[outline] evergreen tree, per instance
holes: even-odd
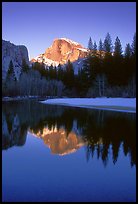
[[[90,36],[88,44],[88,48],[89,50],[93,50],[93,45],[91,37]]]
[[[57,79],[63,81],[64,77],[64,71],[60,64],[59,64],[57,68]]]
[[[35,62],[33,65],[32,69],[38,71],[41,75],[41,79],[44,75],[45,78],[47,75],[47,70],[45,68],[45,64],[42,62],[43,63]]]
[[[104,49],[103,46],[102,40],[100,38],[99,44],[99,48],[98,46],[100,57],[102,57],[102,53]]]
[[[73,88],[74,84],[74,71],[72,63],[71,63],[69,59],[65,69],[64,80],[64,82],[68,89],[69,87],[69,89]]]
[[[110,74],[112,81],[113,85],[122,85],[124,80],[125,69],[124,69],[125,67],[123,61],[122,52],[122,48],[121,43],[118,37],[118,35],[115,40],[114,52],[112,64],[112,68],[111,75]]]
[[[81,89],[84,97],[85,95],[86,97],[86,93],[87,93],[89,88],[92,87],[93,81],[94,81],[97,74],[101,74],[103,71],[103,63],[102,63],[100,58],[94,54],[92,55],[87,57],[84,62],[83,65],[82,70],[80,70],[80,79],[79,79],[81,82]]]
[[[91,57],[88,57],[84,60],[83,65],[81,70],[80,70],[82,74],[83,72],[83,75],[85,75],[87,79],[86,79],[88,83],[90,76],[90,61]]]
[[[105,38],[104,43],[104,51],[105,51],[109,53],[113,52],[112,51],[112,40],[110,35],[109,32],[108,32]]]
[[[130,44],[128,44],[130,43],[126,44],[125,51],[125,56],[126,58],[130,58],[132,55],[132,50]]]
[[[47,72],[45,66],[44,61],[42,61],[41,66],[40,72],[41,76],[42,77],[40,78],[45,77],[47,76]]]
[[[97,50],[97,45],[95,41],[94,42],[93,49],[93,53],[96,54]]]
[[[124,59],[124,63],[123,68],[124,70],[122,80],[121,84],[122,83],[124,82],[124,85],[127,85],[128,83],[128,79],[129,81],[132,76],[133,72],[134,68],[133,70],[134,66],[131,64],[133,64],[132,57],[132,50],[130,44],[128,44],[130,43],[126,44],[124,56],[125,56]]]
[[[136,32],[133,37],[133,41],[131,47],[132,51],[132,55],[135,56],[136,56]]]
[[[47,80],[49,76],[49,69],[46,65],[45,71],[45,75],[44,75]]]
[[[115,41],[114,54],[115,57],[121,57],[122,55],[122,48],[121,43],[118,37],[118,35]]]
[[[52,64],[49,68],[49,72],[48,75],[50,79],[54,79],[54,68]]]
[[[107,84],[107,80],[105,74],[98,74],[95,79],[93,83],[93,89],[95,89],[95,94],[97,94],[97,96],[102,97],[100,96],[105,96],[105,92]]]
[[[99,48],[98,46],[99,51],[103,51],[103,44],[101,38],[99,42]]]
[[[132,58],[131,62],[132,72],[132,78],[134,78],[132,79],[136,78],[136,34],[135,32],[133,39],[131,47],[132,51],[132,57],[130,58]],[[131,80],[133,81],[135,80]]]
[[[88,74],[85,68],[85,66],[81,69],[79,69],[78,76],[78,92],[81,97],[85,97],[88,89],[89,87],[89,85],[88,80],[89,82],[88,78]]]
[[[11,80],[16,81],[16,79],[14,69],[12,59],[9,64],[9,67],[7,73],[6,81],[7,81]]]
[[[94,43],[93,50],[97,51],[97,45],[95,40]]]
[[[25,59],[23,57],[22,62],[22,72],[26,72],[26,74],[29,70],[29,68],[28,64],[27,64]]]
[[[53,69],[53,79],[57,79],[57,70],[56,65]]]

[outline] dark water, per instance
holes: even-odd
[[[42,104],[35,101],[25,101],[23,102],[5,102],[2,106],[2,160],[2,200],[14,202],[19,201],[32,201],[36,202],[49,201],[61,202],[74,201],[84,201],[88,202],[101,201],[107,201],[136,202],[136,118],[135,114],[129,113],[114,112],[101,110],[95,110],[76,108],[72,108]]]

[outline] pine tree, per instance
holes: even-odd
[[[63,81],[64,77],[64,71],[60,64],[59,64],[57,68],[57,79]]]
[[[56,65],[53,70],[53,79],[57,79],[57,70]]]
[[[104,43],[104,51],[105,51],[109,53],[113,52],[112,51],[112,40],[110,35],[109,32],[108,32],[105,38]]]
[[[50,79],[54,79],[54,68],[52,64],[49,68],[49,73],[48,74]]]
[[[90,36],[88,44],[88,48],[89,50],[93,50],[93,45],[91,37]]]
[[[97,49],[97,45],[95,40],[94,43],[93,49],[96,51]]]
[[[113,84],[116,85],[121,85],[122,81],[123,83],[124,77],[125,68],[124,66],[122,54],[122,48],[121,43],[118,37],[118,35],[115,40],[114,52],[112,64],[112,71],[110,73],[110,79],[111,79]]]
[[[26,72],[26,74],[29,70],[29,68],[28,64],[27,64],[25,59],[23,57],[22,62],[22,72]]]
[[[90,57],[88,57],[84,60],[82,68],[79,72],[79,82],[80,86],[81,94],[83,97],[87,95],[86,94],[88,90],[88,89],[90,86],[92,82],[91,81],[91,72],[90,61],[92,57],[88,56]]]
[[[136,32],[133,37],[132,46],[131,44],[132,54],[134,56],[136,56]]]
[[[115,58],[116,57],[121,57],[122,55],[122,48],[121,43],[117,35],[115,42],[114,53]]]
[[[98,48],[99,50],[100,57],[102,57],[102,53],[104,49],[103,46],[102,40],[100,39]]]
[[[97,45],[95,41],[94,42],[93,49],[93,53],[96,54],[97,50]]]
[[[9,67],[7,73],[6,79],[7,81],[11,80],[16,81],[16,79],[14,69],[12,59],[9,64]]]
[[[130,44],[128,44],[130,43],[126,44],[125,51],[124,56],[125,54],[124,61],[124,74],[122,82],[123,80],[125,84],[125,86],[128,82],[129,79],[130,81],[131,76],[132,78],[134,68],[133,64],[132,55],[132,50]]]
[[[87,91],[89,87],[89,82],[88,84],[89,80],[88,77],[88,73],[86,69],[87,69],[87,66],[86,68],[84,64],[83,68],[79,69],[78,76],[78,87],[79,95],[84,97],[85,96],[86,96]]]
[[[100,96],[105,96],[105,92],[107,84],[107,79],[105,75],[106,74],[98,74],[95,79],[93,83],[93,90],[94,88],[97,93],[97,96],[102,97]]]
[[[99,51],[103,51],[103,44],[101,38],[99,42],[99,48],[98,46]]]
[[[130,58],[132,55],[132,50],[130,44],[128,44],[130,43],[126,44],[125,51],[125,56],[126,58]]]
[[[132,80],[133,82],[135,78],[136,80],[136,32],[133,37],[132,46],[131,44],[132,55],[131,60],[132,58],[131,62],[132,74]],[[133,96],[135,95],[134,93]]]
[[[74,82],[74,71],[72,63],[71,63],[69,59],[68,62],[66,66],[64,77],[64,82],[68,89],[69,87],[69,89],[73,88]]]

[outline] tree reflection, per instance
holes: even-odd
[[[46,105],[39,103],[35,101],[23,101],[21,102],[9,102],[3,104],[2,121],[2,133],[3,137],[2,144],[2,148],[6,149],[15,145],[19,146],[24,145],[26,140],[27,132],[29,130],[36,134],[42,135],[44,128],[48,128],[48,130],[53,130],[51,129],[56,128],[57,132],[61,132],[61,128],[64,130],[67,138],[71,136],[68,135],[74,134],[78,137],[81,137],[81,141],[83,141],[86,146],[86,159],[88,160],[95,155],[97,155],[97,159],[101,158],[105,166],[108,164],[109,156],[112,156],[112,160],[115,165],[119,155],[120,147],[123,148],[124,155],[130,155],[130,162],[132,166],[136,164],[136,118],[135,114],[115,112],[100,110],[95,110],[76,108],[71,108],[58,106]],[[55,143],[55,140],[51,138],[51,142]],[[63,141],[62,145],[66,144]],[[51,137],[49,134],[49,140]],[[59,140],[61,139],[59,136]]]
[[[109,154],[110,144],[112,147],[112,157],[114,165],[117,162],[119,151],[120,146],[123,142],[123,150],[125,155],[129,154],[131,158],[131,165],[136,164],[136,134],[135,129],[136,131],[135,115],[133,114],[121,113],[116,112],[112,113],[107,111],[108,112],[104,112],[104,119],[102,123],[100,122],[96,118],[94,121],[94,114],[91,114],[91,123],[86,121],[87,126],[83,128],[84,137],[85,139],[88,143],[88,148],[87,157],[88,159],[88,155],[93,154],[93,152],[97,152],[97,156],[99,159],[99,155],[101,157],[105,165],[107,164]]]
[[[27,130],[26,126],[24,125],[21,126],[20,123],[19,118],[17,114],[15,115],[10,114],[10,119],[9,121],[9,116],[8,116],[3,113],[2,114],[2,148],[4,149],[8,149],[9,147],[16,146],[23,146],[25,143],[26,142]]]

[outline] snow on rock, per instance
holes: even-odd
[[[112,109],[111,105],[112,106],[120,107],[135,108],[136,108],[136,98],[108,98],[105,97],[101,98],[65,98],[53,99],[49,99],[45,101],[40,101],[43,103],[48,104],[63,105],[81,107],[91,107],[89,108],[96,106],[104,106],[108,108],[108,109]],[[123,110],[126,111],[128,110]],[[135,110],[134,111],[135,113]]]
[[[81,45],[80,44],[70,39],[65,38],[61,38],[59,39],[64,40],[68,42],[69,43],[77,45]]]
[[[77,75],[78,75],[78,71],[83,68],[83,66],[85,62],[86,58],[81,58],[77,60],[72,63],[74,71],[74,74]]]
[[[88,52],[89,51],[85,48],[78,48],[76,49],[80,50],[84,52]]]
[[[83,46],[76,42],[72,40],[65,38],[58,38],[60,39],[55,39],[50,47],[46,49],[45,53],[41,54],[38,56],[32,59],[31,62],[36,62],[34,61],[42,62],[42,59],[44,63],[49,66],[54,64],[54,66],[58,66],[59,64],[61,65],[65,65],[68,61],[69,60],[72,62],[74,62],[79,59],[85,58],[87,55],[87,49],[83,47]]]
[[[34,58],[32,62],[37,62],[42,63],[42,62],[47,66],[52,66],[50,65],[55,66],[57,67],[59,64],[59,62],[49,59],[44,56],[44,54],[42,54],[38,55],[38,56]]]

